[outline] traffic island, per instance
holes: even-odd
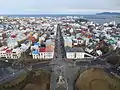
[[[23,90],[49,90],[50,88],[50,76],[51,76],[49,72],[42,70],[37,70],[33,71],[33,74],[31,78],[29,78],[30,80],[26,85]]]
[[[120,90],[120,80],[114,76],[110,75],[107,74],[104,70],[105,69],[95,68],[91,68],[87,70],[80,74],[76,81],[75,86],[78,90]]]
[[[19,77],[15,78],[12,80],[8,82],[1,84],[0,85],[0,90],[49,90],[50,88],[50,80],[51,74],[47,71],[40,69],[32,71],[31,71],[27,73],[22,73]]]

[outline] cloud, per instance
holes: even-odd
[[[72,12],[120,12],[120,10],[116,10],[106,9],[69,9],[65,11]]]
[[[113,6],[110,7],[114,7],[115,5],[116,9],[120,9],[120,0],[112,0],[111,2]]]
[[[35,12],[40,10],[38,9],[30,8],[32,9],[25,9],[22,11],[31,12]]]
[[[26,14],[32,13],[34,14],[38,13],[36,14],[43,13],[59,13],[61,12],[66,13],[71,12],[75,13],[80,12],[96,12],[101,11],[99,12],[104,11],[115,11],[119,12],[120,8],[120,0],[48,0],[50,1],[46,0],[1,0],[0,5],[0,14],[3,13],[3,14],[12,13],[10,14],[14,13],[18,13],[16,14],[21,13],[25,14],[28,13]]]
[[[100,9],[104,10],[102,9],[109,10],[120,10],[120,0],[71,0],[75,2],[72,2],[72,3],[68,5],[68,8],[80,9]],[[116,5],[117,4],[119,5]]]

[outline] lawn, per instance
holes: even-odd
[[[76,83],[76,87],[80,90],[120,90],[120,80],[115,77],[111,75],[109,75],[105,72],[104,71],[103,69],[97,68],[92,68],[90,69],[89,69],[80,74],[80,75],[77,80]]]

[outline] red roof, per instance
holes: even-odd
[[[36,41],[35,37],[31,36],[30,37],[29,35],[28,40],[30,40],[34,43]]]
[[[13,51],[11,50],[6,50],[6,53],[11,53]]]
[[[91,34],[90,36],[89,34],[88,38],[92,38]]]
[[[8,49],[8,47],[3,49],[4,51]]]
[[[43,47],[41,48],[39,48],[39,52],[45,52],[45,48]]]
[[[54,47],[52,46],[47,46],[45,50],[46,52],[50,52],[54,51]]]
[[[12,38],[16,38],[16,35],[11,35]]]

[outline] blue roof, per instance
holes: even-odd
[[[39,54],[39,52],[40,51],[36,50],[31,53],[33,54]]]
[[[3,28],[3,25],[0,24],[0,28]]]
[[[39,46],[40,43],[35,43],[33,44]]]

